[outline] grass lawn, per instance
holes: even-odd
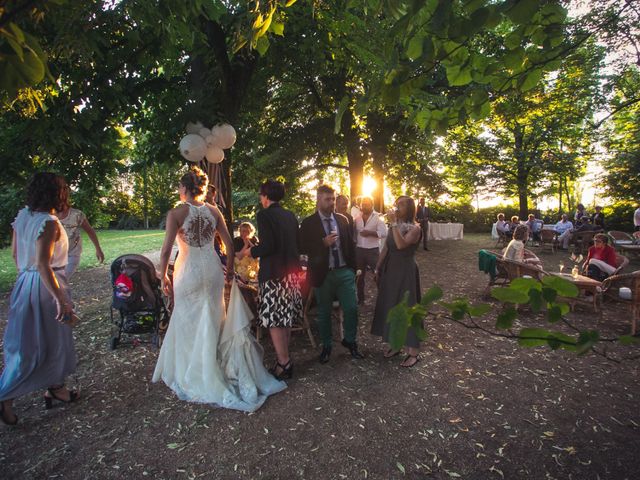
[[[119,230],[104,230],[97,232],[105,257],[105,264],[109,265],[117,256],[127,253],[142,253],[160,250],[164,236],[164,230],[137,230],[133,231]],[[11,248],[0,249],[0,292],[11,288],[16,278],[16,269],[11,254]],[[98,265],[93,245],[87,236],[82,231],[83,241],[83,251],[79,269],[94,267]]]

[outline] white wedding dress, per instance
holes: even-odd
[[[210,404],[249,412],[257,410],[269,396],[285,389],[287,384],[275,379],[263,366],[263,352],[250,331],[250,311],[234,281],[229,308],[226,316],[223,297],[224,279],[222,266],[213,244],[216,225],[215,217],[206,205],[198,207],[187,203],[189,212],[177,235],[179,252],[174,271],[174,307],[167,333],[162,345],[152,381],[156,382],[161,379],[183,400]]]

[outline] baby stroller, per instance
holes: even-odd
[[[111,280],[113,291],[113,296],[110,310],[111,318],[117,329],[110,341],[110,348],[114,351],[121,342],[122,334],[130,335],[153,334],[151,342],[160,347],[165,333],[168,327],[169,315],[162,297],[159,280],[153,263],[147,258],[141,255],[133,254],[127,254],[119,257],[111,263]],[[119,313],[119,317],[114,315],[114,310]]]

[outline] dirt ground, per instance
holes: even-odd
[[[305,335],[295,334],[291,345],[296,370],[287,390],[273,397],[256,413],[248,414],[180,402],[165,385],[149,383],[158,352],[151,345],[123,346],[114,351],[108,350],[110,289],[107,267],[82,271],[74,277],[73,290],[84,322],[74,330],[80,365],[72,382],[83,391],[81,402],[45,411],[41,393],[17,399],[15,406],[21,424],[13,429],[0,424],[0,478],[28,478],[134,478],[397,479],[539,479],[638,479],[637,456],[640,452],[639,360],[615,363],[593,354],[581,357],[565,352],[521,348],[511,341],[468,330],[445,319],[427,321],[430,338],[424,343],[420,362],[412,369],[399,368],[401,358],[383,359],[380,342],[369,334],[376,289],[368,288],[369,298],[360,313],[359,343],[366,359],[353,361],[337,341],[330,363],[321,366]],[[488,239],[474,236],[461,241],[430,242],[430,251],[418,254],[423,289],[436,282],[444,288],[446,299],[464,295],[479,303],[487,280],[477,267],[477,250],[492,245]],[[608,303],[603,315],[581,308],[568,316],[578,325],[600,329],[604,335],[628,334],[628,312]],[[550,271],[566,254],[540,254]],[[545,321],[524,313],[518,325],[543,326]],[[0,306],[0,328],[4,330],[8,295],[4,294]],[[265,340],[265,363],[272,364],[273,350]],[[633,354],[633,348],[613,349],[615,355]],[[628,270],[640,268],[636,261]]]

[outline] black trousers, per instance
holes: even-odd
[[[423,248],[426,249],[428,248],[427,241],[428,243],[428,235],[429,225],[428,220],[424,220],[420,222],[422,232]]]

